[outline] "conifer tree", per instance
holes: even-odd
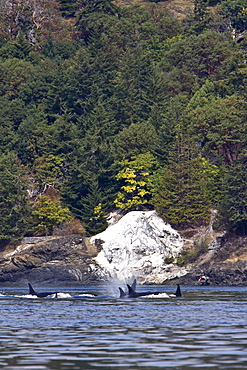
[[[92,42],[99,38],[106,29],[115,22],[116,22],[118,18],[119,8],[114,4],[112,0],[83,0],[83,7],[78,16],[77,25],[78,29],[80,32],[81,36],[86,43]]]
[[[234,164],[234,165],[227,169],[224,180],[224,197],[220,205],[219,221],[220,225],[226,227],[228,231],[238,235],[247,235],[247,189],[246,185],[247,181],[247,150],[243,148],[239,157]]]
[[[207,10],[208,0],[194,0],[194,18],[192,22],[193,26],[193,30],[199,33],[205,28],[207,21]]]
[[[195,95],[191,100],[187,108],[187,113],[190,123],[190,131],[195,139],[203,148],[202,150],[205,155],[213,155],[219,160],[223,161],[226,165],[231,166],[238,156],[240,147],[246,136],[246,128],[244,123],[246,118],[246,103],[242,97],[237,95],[233,95],[224,97],[221,97],[213,93],[214,83],[206,83]]]
[[[88,195],[81,199],[80,204],[81,207],[80,212],[81,220],[85,223],[86,227],[86,231],[89,236],[99,233],[106,229],[107,225],[106,216],[106,212],[107,202],[104,193],[100,188],[97,180],[94,175],[92,178],[88,179],[89,184],[88,185]]]
[[[226,0],[221,2],[221,6],[223,11],[230,21],[231,27],[237,31],[237,32],[241,32],[246,31],[247,27],[247,1],[245,0]]]
[[[60,5],[60,11],[61,11],[63,16],[67,18],[68,17],[75,17],[75,14],[77,10],[81,4],[81,1],[77,0],[58,0],[58,1]]]
[[[130,159],[131,157],[146,153],[147,152],[153,152],[157,146],[157,142],[158,140],[156,131],[153,125],[148,122],[141,122],[137,123],[134,123],[129,126],[124,128],[116,135],[115,135],[111,144],[113,155],[116,160]]]
[[[20,239],[28,229],[30,225],[29,223],[31,219],[30,217],[31,213],[28,203],[27,180],[25,177],[25,171],[16,157],[13,153],[8,153],[0,157],[0,220],[1,218],[0,227],[0,247],[4,246],[8,243],[14,242]]]
[[[152,200],[155,207],[164,219],[177,227],[183,227],[191,225],[197,225],[206,221],[209,216],[210,201],[207,189],[205,185],[205,176],[203,173],[203,164],[194,143],[185,135],[180,132],[176,139],[175,146],[170,156],[168,165],[160,171],[156,177],[156,181],[154,189],[154,194]]]

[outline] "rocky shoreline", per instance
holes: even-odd
[[[179,279],[174,279],[174,283],[178,283],[185,285],[195,285],[195,280],[197,284],[199,275],[207,275],[210,279],[210,285],[215,286],[247,286],[247,238],[234,236],[226,233],[219,247],[215,250],[213,252],[209,250],[201,259],[197,260],[189,273]]]
[[[102,243],[92,243],[90,239],[80,235],[70,235],[66,236],[59,236],[24,238],[20,244],[14,249],[0,252],[0,286],[26,286],[28,281],[37,285],[50,286],[97,285],[108,279],[107,275],[103,276],[99,274],[99,267],[95,258],[102,249]],[[146,279],[140,276],[135,276],[140,284],[155,284],[172,285],[178,284],[190,286],[198,285],[198,279],[201,274],[209,277],[210,286],[222,285],[227,286],[247,286],[247,238],[234,236],[226,233],[221,235],[211,234],[208,247],[201,255],[192,262],[182,264],[170,263],[166,257],[167,261],[164,265],[164,273],[168,272],[165,279],[161,280]],[[186,239],[185,248],[189,249],[194,242],[199,239],[199,234],[193,236],[190,240]],[[205,230],[200,232],[200,238],[209,235]],[[137,263],[143,257],[137,255]],[[147,256],[146,251],[142,251],[142,256]],[[110,261],[114,257],[107,255]],[[153,269],[149,277],[153,276]],[[130,234],[128,229],[126,234]],[[161,236],[163,241],[165,236]],[[119,248],[115,248],[118,252]]]
[[[93,259],[97,254],[97,250],[87,246],[87,239],[79,235],[71,235],[67,236],[41,237],[24,238],[19,246],[15,250],[2,252],[0,256],[0,285],[25,285],[29,281],[36,283],[47,285],[87,285],[95,283],[95,277],[92,270],[93,263]]]

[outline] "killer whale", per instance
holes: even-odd
[[[128,292],[127,294],[120,286],[119,288],[120,294],[120,298],[123,298],[128,296]],[[136,280],[135,278],[131,286],[131,290],[132,288],[134,292],[136,289]]]
[[[170,297],[182,297],[181,289],[179,284],[177,284],[177,288],[175,294],[170,295]]]
[[[119,287],[120,294],[120,298],[123,298],[127,296],[127,295],[121,287]]]
[[[131,286],[127,284],[128,290],[128,298],[136,298],[144,296],[153,295],[157,295],[161,293],[162,292],[137,292],[133,289],[132,288]]]
[[[146,292],[136,292],[136,278],[130,287],[129,283],[128,285],[127,283],[128,293],[125,293],[123,289],[119,287],[120,294],[120,298],[135,298],[142,297],[150,295],[158,295],[162,293],[163,292],[153,291],[155,292],[150,291]],[[177,288],[175,294],[170,295],[170,297],[180,297],[182,296],[181,289],[179,284],[177,284]]]
[[[29,287],[29,295],[37,296],[39,298],[44,298],[51,295],[56,295],[56,299],[57,297],[58,292],[43,292],[39,293],[35,291],[30,283],[28,283]]]

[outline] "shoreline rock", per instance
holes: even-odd
[[[22,285],[30,281],[34,283],[43,283],[46,285],[80,285],[84,284],[89,285],[95,283],[95,277],[90,267],[93,263],[92,258],[96,256],[97,252],[91,248],[88,248],[86,239],[80,235],[71,235],[67,236],[63,236],[28,238],[24,238],[21,243],[14,251],[2,253],[0,260],[0,285]]]
[[[104,279],[117,279],[128,283],[137,277],[140,284],[160,284],[166,279],[184,275],[188,272],[186,267],[178,267],[173,263],[183,249],[184,243],[182,238],[179,233],[168,224],[163,221],[154,210],[151,211],[133,211],[128,213],[124,216],[116,223],[111,224],[106,230],[99,234],[92,237],[90,241],[95,247],[100,246],[101,250],[95,258],[97,266],[95,273]]]
[[[247,237],[239,237],[226,233],[223,234],[223,235],[216,237],[212,244],[214,249],[211,249],[195,262],[188,274],[180,278],[173,279],[171,283],[191,286],[198,285],[198,279],[200,275],[205,275],[209,277],[210,286],[247,286]]]
[[[24,238],[15,250],[7,250],[0,252],[0,286],[26,286],[28,281],[37,285],[67,286],[98,285],[106,282],[110,279],[118,278],[127,281],[136,276],[139,284],[166,285],[173,285],[178,284],[192,286],[198,285],[198,279],[201,274],[209,277],[211,286],[247,286],[247,237],[238,237],[225,233],[215,233],[209,228],[200,228],[196,230],[185,230],[179,234],[167,224],[160,222],[153,211],[145,212],[145,218],[142,211],[138,211],[136,224],[130,213],[127,220],[123,218],[114,223],[104,232],[91,238],[87,238],[80,235],[57,236]],[[185,252],[193,250],[193,246],[203,244],[206,239],[209,247],[192,262],[181,264],[176,264],[177,258]],[[124,248],[120,241],[121,237],[126,244]],[[171,241],[176,243],[169,247]],[[147,238],[151,234],[151,241]],[[109,242],[111,235],[113,240]],[[107,271],[104,264],[108,267]]]

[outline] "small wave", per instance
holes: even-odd
[[[161,293],[157,294],[151,294],[144,297],[146,298],[170,298],[170,296],[168,294],[164,293]]]
[[[92,294],[88,294],[86,293],[84,294],[79,294],[80,297],[94,297],[96,296]]]
[[[51,296],[53,299],[54,297],[57,298],[72,298],[72,296],[68,293],[58,293]]]
[[[27,294],[25,295],[16,295],[13,297],[18,298],[24,298],[33,299],[37,299],[38,297],[33,295]]]
[[[62,299],[67,298],[72,298],[72,297],[69,293],[65,293],[57,292],[59,293],[48,295],[47,297],[43,297],[42,299],[47,298],[49,299],[58,298]],[[16,298],[20,298],[35,299],[39,299],[41,298],[34,295],[26,294],[27,295],[23,295],[13,296]]]

